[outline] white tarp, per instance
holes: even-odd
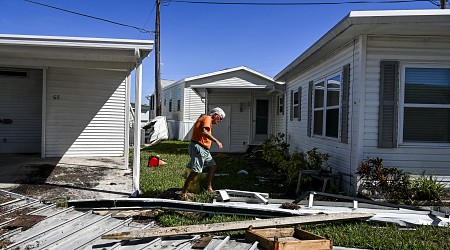
[[[169,138],[168,129],[166,118],[165,116],[157,116],[141,128],[146,129],[145,138],[146,143],[153,144],[157,142],[162,140],[166,140]]]

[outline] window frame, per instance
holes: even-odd
[[[277,114],[280,115],[284,115],[285,111],[285,96],[286,95],[282,94],[277,97]]]
[[[450,69],[450,64],[436,64],[414,63],[400,63],[400,73],[399,96],[398,123],[398,142],[399,146],[408,147],[446,147],[450,147],[450,142],[419,142],[421,141],[413,142],[404,142],[404,118],[405,108],[443,108],[450,109],[450,104],[405,104],[406,77],[406,68],[419,68],[446,69]]]
[[[325,76],[313,81],[312,98],[311,104],[312,106],[311,113],[312,111],[311,118],[311,136],[314,137],[333,140],[339,141],[341,137],[341,129],[342,109],[342,93],[343,75],[341,71],[336,71]],[[337,105],[327,106],[328,89],[327,82],[328,80],[333,78],[339,76],[340,80],[339,91],[338,95],[339,97]],[[337,130],[337,137],[327,136],[326,133],[326,123],[327,121],[326,116],[328,110],[335,110],[336,108],[338,109]],[[316,86],[323,82],[324,84],[323,103],[322,107],[318,108],[315,107],[316,95]],[[322,134],[317,134],[314,132],[315,114],[316,111],[322,111]]]
[[[292,100],[293,117],[294,121],[296,119],[299,119],[300,115],[300,94],[298,89],[298,87],[296,91],[293,90]],[[297,94],[297,104],[295,104],[295,97]],[[297,113],[296,110],[296,106],[297,108]]]

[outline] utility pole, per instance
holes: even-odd
[[[440,0],[441,5],[440,3],[441,9],[446,9],[446,1],[448,0]]]
[[[156,2],[156,12],[155,33],[155,104],[156,116],[160,116],[161,114],[161,108],[160,93],[161,89],[160,68],[160,0],[155,0]]]

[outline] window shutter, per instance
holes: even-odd
[[[294,103],[293,96],[293,90],[291,90],[290,99],[290,121],[293,121],[293,115],[294,113],[293,108],[294,110],[293,103]]]
[[[313,102],[312,104],[313,88],[313,81],[311,81],[309,82],[308,91],[308,95],[307,118],[307,136],[310,137],[311,137],[312,113],[312,108]]]
[[[397,136],[398,114],[398,103],[399,81],[399,63],[396,61],[380,61],[380,95],[379,99],[380,103],[379,108],[378,140],[378,147],[383,148],[392,148],[397,147]]]
[[[301,121],[301,99],[302,87],[299,87],[298,90],[298,121]]]
[[[340,142],[344,143],[348,143],[348,129],[349,107],[349,102],[350,70],[350,64],[346,64],[343,68],[342,77],[342,86],[341,99],[342,103],[341,110],[342,113],[341,118],[341,133]]]

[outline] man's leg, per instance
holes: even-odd
[[[180,198],[187,198],[187,190],[191,181],[198,175],[198,173],[191,171],[187,178],[186,179],[180,196],[182,197]]]
[[[208,184],[207,190],[210,192],[214,192],[214,190],[212,186],[212,183],[215,172],[217,168],[217,165],[213,165],[208,168],[208,172],[207,179],[208,183],[207,186]]]

